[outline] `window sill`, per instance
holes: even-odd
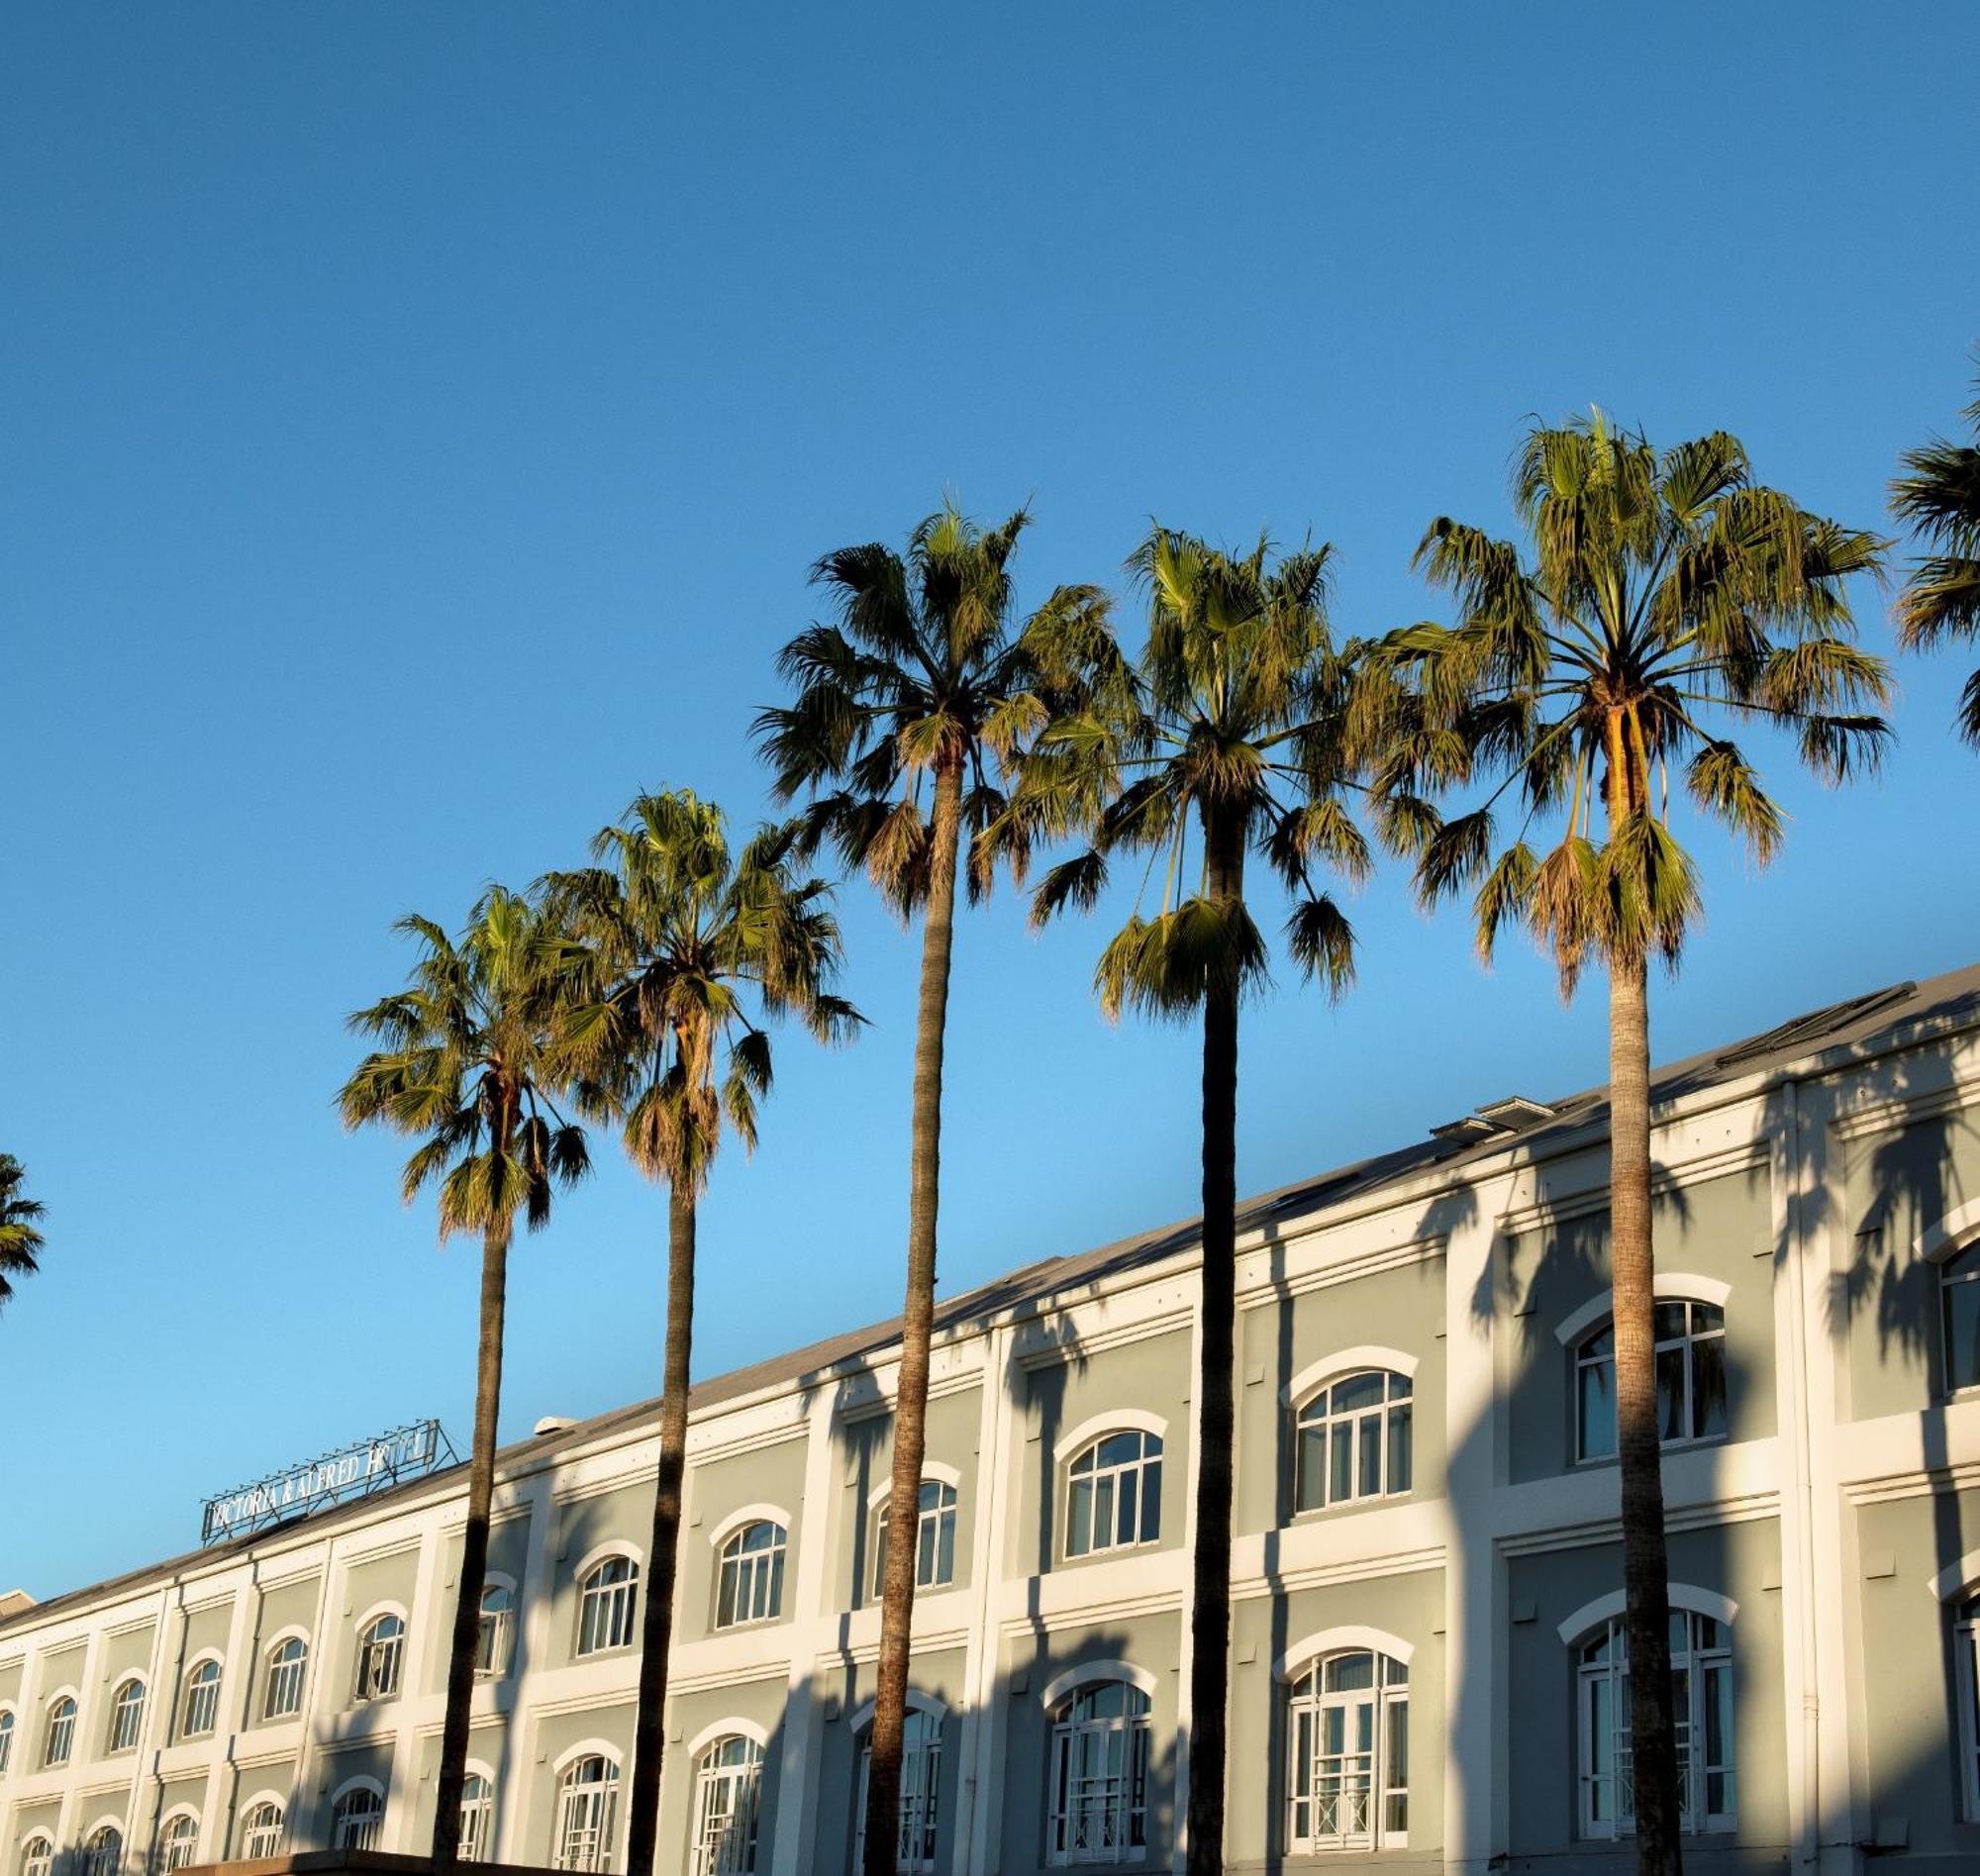
[[[1288,1524],[1294,1526],[1319,1522],[1336,1517],[1377,1510],[1409,1502],[1415,1497],[1413,1488],[1407,1491],[1356,1498],[1294,1511]]]
[[[1117,1545],[1076,1554],[1064,1553],[1059,1557],[1057,1567],[1075,1567],[1105,1562],[1161,1548],[1161,1539],[1159,1535],[1133,1544]],[[1052,1867],[1088,1867],[1081,1864],[1065,1864]]]

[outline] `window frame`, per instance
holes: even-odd
[[[312,1651],[307,1633],[297,1630],[278,1634],[263,1652],[263,1697],[260,1706],[260,1717],[263,1724],[299,1719],[304,1712],[307,1695],[307,1680]],[[277,1709],[274,1704],[278,1681],[285,1687],[293,1680],[294,1704]],[[292,1659],[279,1659],[292,1645],[299,1651]]]
[[[375,1850],[381,1847],[387,1807],[384,1792],[376,1781],[367,1778],[349,1782],[334,1795],[331,1808],[330,1849]],[[348,1833],[358,1799],[370,1799],[372,1807],[360,1825],[371,1832],[364,1842],[351,1842]]]
[[[198,1861],[201,1822],[198,1812],[190,1807],[179,1807],[161,1820],[154,1866],[164,1876],[170,1876]],[[185,1855],[175,1857],[175,1852],[184,1849]],[[189,1825],[190,1830],[179,1829]]]
[[[711,1630],[720,1632],[772,1624],[783,1620],[782,1604],[788,1568],[790,1527],[778,1517],[759,1515],[716,1531],[715,1600]],[[766,1530],[774,1534],[768,1542],[751,1547],[747,1541],[753,1533]],[[745,1600],[755,1613],[739,1614]]]
[[[196,1657],[187,1670],[180,1715],[180,1738],[187,1739],[211,1736],[218,1730],[221,1694],[224,1676],[224,1660],[218,1653],[208,1652]],[[205,1703],[210,1709],[204,1725],[197,1725],[194,1707],[201,1696],[209,1696]]]
[[[73,1761],[75,1732],[80,1713],[79,1703],[72,1689],[60,1689],[50,1698],[44,1729],[39,1769],[46,1770],[66,1766]],[[57,1728],[61,1732],[61,1750],[57,1756],[55,1749]]]
[[[1615,1429],[1615,1366],[1613,1308],[1585,1327],[1569,1343],[1572,1360],[1570,1385],[1574,1463],[1578,1468],[1617,1464],[1619,1436]],[[1682,1349],[1685,1420],[1687,1426],[1696,1422],[1698,1397],[1697,1343],[1708,1340],[1718,1344],[1725,1426],[1721,1431],[1660,1437],[1660,1450],[1669,1452],[1727,1443],[1732,1439],[1730,1372],[1726,1356],[1728,1308],[1724,1297],[1660,1291],[1653,1299],[1653,1310],[1682,1306],[1686,1313],[1684,1333],[1674,1336],[1654,1335],[1652,1354],[1653,1370],[1666,1351]],[[1589,1452],[1583,1375],[1602,1367],[1608,1368],[1612,1445],[1605,1451]],[[1697,1329],[1692,1312],[1704,1309],[1717,1313],[1717,1328]],[[1607,1352],[1591,1355],[1590,1348],[1607,1338]]]
[[[513,1581],[504,1575],[490,1573],[484,1581],[477,1632],[474,1678],[478,1681],[498,1682],[507,1678],[513,1663],[517,1587]],[[492,1613],[487,1606],[490,1596],[499,1596],[505,1599],[501,1607]]]
[[[21,1840],[21,1876],[52,1876],[55,1852],[52,1834],[45,1829],[38,1829]]]
[[[733,1721],[722,1723],[700,1741],[691,1755],[694,1777],[689,1842],[691,1876],[756,1876],[762,1812],[763,1741]],[[739,1856],[732,1834],[736,1820],[746,1813]],[[717,1759],[732,1747],[741,1749],[734,1759]],[[720,1837],[711,1831],[718,1823],[723,1827]],[[717,1803],[726,1803],[726,1809],[716,1813]]]
[[[620,1795],[624,1771],[617,1754],[596,1742],[587,1742],[567,1754],[557,1767],[550,1865],[557,1870],[591,1873],[595,1876],[610,1876],[616,1860]],[[578,1826],[575,1832],[591,1840],[589,1859],[572,1856],[573,1820],[580,1811],[589,1814],[588,1821]],[[595,1764],[602,1769],[597,1777],[580,1777],[586,1767]]]
[[[75,1860],[76,1876],[119,1876],[125,1859],[125,1834],[121,1826],[112,1820],[97,1823],[78,1847]]]
[[[1140,1680],[1113,1670],[1117,1664],[1095,1665],[1045,1690],[1049,1724],[1045,1817],[1046,1858],[1049,1867],[1130,1866],[1147,1863],[1149,1852],[1147,1828],[1152,1771],[1152,1689]],[[1074,1773],[1084,1743],[1122,1738],[1119,1767],[1096,1775],[1120,1787],[1114,1797],[1083,1798],[1075,1809],[1073,1783],[1094,1784],[1094,1772]],[[1082,1849],[1071,1844],[1075,1816],[1102,1815],[1109,1830],[1125,1830],[1125,1840]],[[1102,1689],[1120,1688],[1125,1711],[1117,1715],[1079,1714],[1080,1705]],[[1102,1756],[1113,1759],[1111,1746]]]
[[[476,1863],[490,1861],[494,1847],[494,1781],[490,1767],[471,1761],[465,1771],[461,1793],[458,1846],[458,1861]]]
[[[939,1704],[910,1690],[905,1714],[895,1867],[901,1876],[929,1876],[939,1868],[940,1824],[940,1782],[946,1710]],[[853,1727],[859,1742],[856,1774],[852,1872],[856,1875],[864,1866],[865,1823],[871,1764],[871,1702]],[[901,1847],[913,1838],[926,1846],[926,1855]]]
[[[1371,1853],[1408,1849],[1410,1657],[1386,1650],[1379,1638],[1355,1639],[1305,1655],[1305,1666],[1285,1679],[1286,1722],[1282,1805],[1285,1855],[1292,1856]],[[1366,1758],[1366,1829],[1323,1835],[1316,1827],[1321,1805],[1322,1761],[1330,1758],[1343,1761]],[[1344,1722],[1339,1752],[1324,1751],[1327,1713],[1350,1715],[1360,1707],[1370,1713],[1370,1744],[1364,1752],[1349,1745]],[[1329,1669],[1342,1662],[1368,1660],[1369,1680],[1367,1687],[1328,1688]],[[1396,1799],[1402,1800],[1404,1822],[1398,1827],[1388,1823]],[[1300,1806],[1308,1806],[1308,1831],[1303,1837],[1297,1829]],[[1401,1753],[1396,1750],[1396,1714],[1402,1717]],[[1301,1750],[1303,1716],[1308,1716],[1305,1752]],[[1301,1769],[1305,1769],[1307,1789],[1301,1792]],[[1338,1775],[1344,1789],[1351,1774]],[[1400,1782],[1395,1776],[1400,1755]]]
[[[916,1532],[916,1591],[953,1588],[956,1582],[957,1544],[959,1530],[959,1487],[955,1480],[926,1471],[918,1493]],[[874,1500],[872,1511],[872,1595],[876,1600],[884,1594],[887,1530],[891,1489],[884,1486]],[[942,1525],[947,1526],[948,1573],[940,1575]],[[931,1557],[931,1575],[921,1573],[925,1554]],[[936,1494],[936,1504],[928,1504],[929,1494]]]
[[[351,1705],[373,1706],[400,1698],[404,1685],[409,1625],[405,1613],[394,1605],[370,1612],[358,1626],[354,1650]],[[395,1626],[391,1634],[380,1634],[388,1624]]]
[[[1303,1394],[1293,1409],[1293,1516],[1297,1519],[1403,1499],[1414,1494],[1415,1376],[1401,1369],[1362,1362],[1346,1368],[1336,1368]],[[1366,1407],[1336,1408],[1333,1403],[1334,1392],[1356,1381],[1377,1377],[1384,1381],[1382,1401]],[[1317,1504],[1304,1503],[1309,1432],[1323,1432],[1322,1483],[1326,1492]],[[1349,1493],[1339,1498],[1333,1496],[1333,1451],[1336,1429],[1349,1429]],[[1364,1438],[1369,1422],[1373,1423],[1380,1485],[1372,1493],[1359,1490],[1363,1467]],[[1405,1427],[1405,1463],[1410,1481],[1399,1487],[1391,1483],[1396,1440],[1395,1428],[1399,1418]]]
[[[10,1769],[15,1738],[18,1730],[18,1720],[13,1706],[0,1705],[0,1777],[4,1777]]]
[[[1074,1562],[1155,1546],[1161,1541],[1162,1472],[1166,1456],[1165,1434],[1144,1426],[1127,1423],[1111,1426],[1082,1440],[1062,1462],[1060,1556],[1063,1561]],[[1086,1546],[1073,1547],[1078,1523],[1074,1509],[1078,1490],[1084,1484],[1093,1498]],[[1100,1464],[1100,1449],[1112,1440],[1133,1436],[1141,1442],[1137,1457]],[[1125,1540],[1118,1535],[1126,1497],[1119,1482],[1132,1475],[1135,1481],[1133,1517],[1139,1533]],[[1107,1488],[1109,1527],[1114,1533],[1106,1543],[1094,1542],[1103,1485]],[[1088,1459],[1093,1461],[1083,1474],[1079,1467]],[[1152,1529],[1148,1530],[1152,1502]]]
[[[148,1691],[143,1674],[127,1672],[113,1688],[105,1739],[105,1757],[114,1757],[137,1751],[142,1743]]]
[[[287,1827],[287,1807],[283,1801],[271,1794],[262,1793],[254,1796],[241,1814],[241,1840],[240,1855],[243,1860],[260,1860],[281,1854]],[[270,1828],[273,1833],[272,1842],[257,1849],[254,1840],[257,1834]],[[257,1820],[263,1812],[273,1812],[272,1825]]]
[[[1980,1283],[1980,1240],[1974,1240],[1936,1259],[1939,1348],[1943,1396],[1950,1400],[1980,1395],[1980,1371],[1963,1383],[1954,1379],[1951,1303],[1954,1292],[1969,1283]]]
[[[644,1573],[641,1559],[630,1550],[616,1548],[588,1557],[578,1573],[577,1619],[573,1646],[573,1659],[587,1659],[632,1648],[640,1639],[638,1620]],[[626,1574],[605,1580],[606,1573],[616,1565],[623,1566]]]

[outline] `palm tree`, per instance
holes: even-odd
[[[1382,781],[1389,838],[1417,856],[1418,887],[1428,902],[1473,887],[1478,946],[1487,961],[1504,925],[1526,925],[1556,963],[1567,995],[1590,958],[1609,971],[1612,1274],[1634,1785],[1639,1870],[1677,1872],[1682,1828],[1673,1724],[1653,1317],[1646,964],[1653,954],[1672,968],[1701,906],[1695,866],[1669,824],[1669,770],[1678,761],[1694,808],[1729,827],[1763,864],[1782,839],[1783,815],[1728,730],[1769,725],[1793,734],[1801,760],[1832,783],[1878,762],[1889,729],[1872,713],[1889,695],[1886,666],[1854,643],[1845,580],[1879,565],[1884,543],[1805,511],[1783,492],[1756,483],[1740,443],[1720,432],[1662,450],[1596,414],[1558,427],[1534,426],[1516,458],[1512,492],[1532,552],[1446,518],[1431,525],[1416,557],[1429,582],[1455,595],[1455,625],[1419,625],[1391,636],[1385,665],[1405,682],[1384,709],[1394,741]],[[1443,822],[1420,791],[1500,775],[1483,806]],[[1517,785],[1521,828],[1498,851],[1497,802]],[[1557,824],[1560,838],[1542,857],[1528,841],[1534,823]]]
[[[502,887],[491,887],[476,904],[458,941],[430,920],[410,915],[395,927],[422,947],[406,989],[350,1016],[349,1028],[384,1044],[364,1057],[339,1094],[340,1111],[347,1128],[375,1122],[421,1140],[402,1171],[402,1196],[409,1204],[428,1184],[438,1181],[440,1236],[476,1232],[482,1240],[481,1294],[467,1514],[450,1646],[433,1846],[435,1870],[446,1872],[456,1863],[473,1683],[486,1565],[502,1362],[507,1257],[517,1215],[536,1231],[549,1219],[553,1187],[571,1185],[589,1169],[582,1130],[560,1118],[544,1090],[553,1083],[554,1025],[581,957],[538,907]]]
[[[560,1034],[585,1114],[622,1121],[625,1148],[637,1168],[668,1189],[669,1243],[660,1441],[645,1602],[629,1824],[629,1876],[651,1876],[654,1858],[688,1412],[698,1201],[727,1126],[748,1150],[755,1143],[757,1105],[772,1083],[770,1039],[748,1012],[798,1016],[822,1040],[842,1039],[861,1019],[828,988],[840,962],[840,939],[827,884],[799,872],[795,827],[765,827],[733,855],[720,810],[685,790],[638,797],[622,825],[605,828],[592,843],[600,868],[549,876],[546,896],[592,953],[590,995],[565,1018]]]
[[[0,1152],[0,1307],[14,1296],[12,1280],[37,1274],[39,1268],[38,1257],[46,1243],[37,1224],[46,1215],[43,1204],[22,1194],[26,1168],[11,1154]]]
[[[1900,643],[1908,650],[1928,649],[1944,640],[1980,640],[1980,397],[1961,414],[1974,429],[1976,444],[1957,444],[1937,439],[1902,457],[1906,473],[1892,483],[1891,507],[1934,551],[1916,564],[1900,596],[1896,612]],[[1959,735],[1980,747],[1980,669],[1965,681],[1958,715]]]
[[[915,1055],[906,1301],[896,1406],[875,1712],[871,1726],[865,1867],[874,1876],[891,1873],[898,1853],[898,1804],[936,1269],[941,1083],[959,853],[969,836],[968,891],[972,901],[986,891],[999,858],[1021,873],[1027,853],[1019,829],[991,838],[1005,811],[1004,766],[1023,736],[1048,720],[1060,700],[1055,673],[1040,666],[1014,624],[1009,561],[1028,517],[1022,512],[986,532],[946,505],[914,529],[904,556],[877,543],[847,546],[822,558],[812,577],[834,600],[839,622],[814,625],[784,646],[778,669],[798,690],[793,704],[763,710],[755,723],[779,799],[811,798],[802,818],[807,843],[832,842],[848,868],[861,867],[903,919],[922,918],[923,941]],[[1101,628],[1107,601],[1092,587],[1061,587],[1040,612],[1064,643]]]
[[[1273,560],[1268,543],[1236,556],[1189,536],[1157,527],[1129,562],[1149,600],[1148,641],[1132,665],[1108,642],[1088,668],[1085,705],[1044,729],[1027,757],[1017,808],[1037,833],[1084,832],[1089,848],[1048,871],[1033,901],[1040,923],[1067,906],[1091,908],[1105,887],[1111,855],[1125,850],[1165,857],[1159,911],[1144,919],[1138,908],[1102,953],[1095,984],[1110,1017],[1129,1007],[1166,1021],[1202,1018],[1202,1290],[1194,1563],[1187,1858],[1193,1876],[1223,1870],[1229,1666],[1236,1284],[1236,1132],[1239,1004],[1245,988],[1264,984],[1268,947],[1246,902],[1246,858],[1257,853],[1293,896],[1287,947],[1300,968],[1337,995],[1352,979],[1352,930],[1313,873],[1325,865],[1358,881],[1369,869],[1369,848],[1342,797],[1350,786],[1347,662],[1334,647],[1326,614],[1331,546],[1306,547]],[[1192,830],[1201,849],[1190,877]]]

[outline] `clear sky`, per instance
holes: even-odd
[[[14,3],[0,21],[0,582],[6,759],[0,766],[0,1135],[50,1208],[46,1269],[0,1318],[0,1580],[47,1595],[192,1545],[204,1495],[345,1439],[435,1413],[466,1446],[477,1257],[396,1201],[397,1142],[342,1135],[330,1099],[357,1054],[340,1020],[402,980],[401,912],[456,921],[481,886],[568,862],[640,787],[688,783],[750,820],[764,797],[745,732],[780,642],[813,615],[806,566],[837,543],[903,534],[947,489],[985,518],[1033,502],[1022,588],[1111,579],[1150,517],[1231,541],[1315,534],[1338,543],[1337,626],[1374,633],[1433,610],[1407,559],[1436,513],[1505,524],[1505,465],[1524,419],[1602,404],[1665,441],[1723,426],[1806,503],[1875,528],[1898,450],[1955,423],[1980,326],[1973,96],[1980,11],[1955,7],[859,6]],[[960,932],[950,1039],[941,1277],[946,1292],[1195,1210],[1194,1039],[1101,1021],[1088,992],[1097,924],[1031,938],[1008,894]],[[1706,837],[1710,920],[1652,1017],[1663,1057],[1976,955],[1971,819],[1980,765],[1946,735],[1962,662],[1907,663],[1898,755],[1882,783],[1828,797],[1765,751],[1794,817],[1787,852],[1764,878]],[[1560,1093],[1603,1078],[1600,994],[1569,1010],[1526,951],[1482,974],[1459,916],[1423,920],[1389,873],[1359,898],[1360,986],[1334,1011],[1285,973],[1244,1029],[1239,1183],[1256,1191],[1405,1139],[1497,1095]],[[787,1038],[759,1152],[723,1160],[704,1210],[697,1370],[708,1374],[899,1307],[915,949],[855,882],[844,894],[850,988],[874,1027],[842,1054]],[[658,1385],[664,1205],[600,1143],[597,1174],[514,1259],[503,1433],[649,1395]],[[1868,639],[1889,645],[1882,596],[1860,595]]]

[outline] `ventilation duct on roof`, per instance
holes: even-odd
[[[1430,1130],[1434,1137],[1466,1143],[1512,1135],[1540,1122],[1554,1118],[1558,1110],[1544,1103],[1514,1095],[1483,1105],[1472,1114]]]
[[[536,1436],[545,1436],[569,1431],[578,1424],[574,1418],[559,1416],[544,1416],[538,1421],[532,1431]]]

